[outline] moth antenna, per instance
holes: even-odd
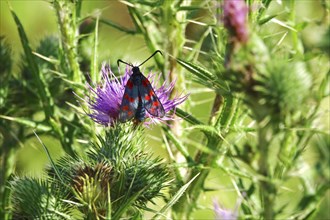
[[[118,67],[120,62],[130,66],[133,67],[133,65],[126,62],[120,59],[117,60],[117,65]]]
[[[138,66],[138,67],[142,65],[155,55],[155,54],[159,52],[162,56],[163,55],[161,51],[160,50],[156,50],[152,55],[139,65]]]

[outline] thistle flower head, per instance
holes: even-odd
[[[129,78],[132,74],[132,71],[130,67],[126,68],[124,76],[120,78],[116,77],[112,72],[108,64],[103,64],[101,71],[102,76],[100,85],[88,85],[91,91],[92,97],[87,102],[92,113],[88,114],[95,122],[104,125],[113,125],[118,119],[121,104],[124,94],[126,84]],[[170,99],[170,95],[175,85],[175,81],[168,83],[166,80],[160,87],[156,88],[156,87],[160,79],[160,74],[157,78],[154,73],[150,73],[147,77],[151,84],[154,89],[155,93],[159,99],[164,108],[166,115],[161,118],[154,116],[150,114],[146,111],[146,116],[149,120],[145,121],[144,124],[147,125],[154,123],[160,122],[164,122],[168,120],[173,120],[173,115],[168,114],[170,110],[175,110],[176,106],[180,104],[187,99],[187,95]]]
[[[285,118],[306,111],[304,103],[310,98],[310,91],[312,84],[311,76],[304,62],[298,61],[287,62],[287,60],[278,58],[276,61],[269,62],[266,67],[265,72],[259,72],[258,79],[256,76],[256,85],[253,89],[259,93],[259,102],[264,104],[269,111],[268,115],[270,115],[276,119],[280,119],[286,121]]]
[[[248,7],[246,5],[244,0],[224,0],[223,9],[223,19],[224,25],[229,31],[232,37],[238,41],[245,44],[248,39],[247,18]]]
[[[73,178],[73,187],[77,197],[84,202],[89,202],[85,201],[94,197],[95,201],[103,192],[107,192],[108,188],[108,184],[111,180],[113,174],[111,166],[105,163],[99,163],[94,166],[86,165],[82,167],[78,167]]]
[[[107,216],[107,208],[108,194],[110,190],[110,186],[112,179],[113,173],[112,168],[109,164],[105,163],[99,163],[93,166],[89,164],[82,167],[76,167],[75,174],[72,179],[72,188],[76,199],[82,204],[86,206],[92,206],[97,212],[95,217]]]

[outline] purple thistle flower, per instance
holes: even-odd
[[[131,68],[127,67],[124,76],[118,79],[111,70],[109,64],[102,64],[101,74],[102,74],[100,85],[89,85],[92,97],[87,100],[87,103],[91,111],[88,115],[96,122],[103,125],[113,125],[117,120],[119,115],[120,107],[124,93],[126,84],[132,72]],[[159,88],[155,88],[160,80],[160,74],[157,79],[155,74],[150,73],[147,77],[151,84],[159,100],[163,106],[166,113],[172,110],[175,110],[176,106],[182,103],[187,99],[188,95],[180,96],[182,97],[177,96],[170,100],[170,95],[175,85],[175,81],[168,83],[166,80]],[[156,117],[150,114],[146,110],[146,118],[150,119],[143,123],[148,126],[153,123],[163,122],[174,119],[173,114],[166,114],[161,118]]]
[[[223,19],[224,25],[229,31],[232,37],[242,43],[246,43],[248,39],[247,17],[248,9],[247,5],[246,5],[244,0],[224,0],[223,9]]]

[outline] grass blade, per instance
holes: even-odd
[[[190,185],[195,179],[199,174],[199,173],[193,177],[190,181],[181,187],[178,191],[166,205],[151,219],[156,219],[163,218],[168,210],[170,208],[178,201]]]
[[[190,72],[194,74],[194,75],[202,80],[209,81],[213,81],[214,79],[214,77],[212,73],[201,67],[189,62],[179,59],[177,59],[177,62]]]
[[[168,139],[170,139],[172,143],[176,146],[177,150],[185,157],[187,162],[189,163],[193,163],[193,159],[191,158],[187,149],[183,144],[171,131],[171,130],[166,127],[163,129]]]
[[[44,149],[51,164],[56,174],[62,183],[64,183],[64,182],[59,172],[56,167],[54,162],[50,155],[50,154],[47,148],[36,133],[37,132],[33,131],[37,138],[39,142],[40,142]]]

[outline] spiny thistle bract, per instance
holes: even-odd
[[[116,202],[112,203],[113,209],[118,208],[126,203],[128,198],[136,196],[134,204],[144,208],[147,202],[158,196],[161,196],[160,190],[168,185],[169,177],[169,171],[161,162],[160,158],[151,158],[152,155],[143,152],[146,145],[143,136],[142,128],[140,127],[134,130],[128,126],[121,125],[117,125],[108,130],[104,138],[99,137],[100,144],[94,146],[88,155],[93,161],[102,162],[112,165],[113,178],[112,176],[113,183],[111,183],[111,200]]]
[[[259,103],[262,103],[272,109],[272,113],[281,117],[281,118],[291,113],[295,112],[299,112],[299,110],[305,108],[301,105],[306,99],[311,92],[310,90],[312,81],[310,75],[307,71],[306,67],[303,62],[289,62],[279,60],[268,63],[266,72],[258,74],[260,77],[257,84],[254,89],[259,93],[260,97]]]
[[[48,170],[48,179],[44,181],[44,185],[40,185],[38,181],[31,181],[25,185],[30,186],[31,190],[19,190],[25,186],[21,186],[23,180],[17,179],[12,182],[11,186],[14,192],[13,199],[17,205],[14,207],[16,215],[26,215],[24,208],[26,203],[24,198],[31,197],[30,192],[40,188],[42,193],[35,193],[33,199],[35,201],[40,201],[45,195],[56,202],[66,201],[53,208],[55,213],[62,212],[69,215],[67,210],[76,209],[76,212],[88,217],[104,219],[108,216],[112,216],[119,217],[125,215],[128,217],[139,213],[146,207],[147,203],[152,201],[155,197],[162,196],[161,190],[169,185],[169,171],[159,158],[154,158],[149,154],[143,151],[145,148],[145,142],[143,138],[143,134],[141,126],[133,129],[128,126],[121,125],[117,125],[108,129],[104,139],[99,135],[99,144],[94,144],[88,153],[86,159],[76,156],[66,156],[57,161],[54,166]],[[42,204],[32,202],[28,204],[28,210],[41,209]],[[48,212],[49,210],[42,209],[37,216],[32,216],[37,218]],[[49,191],[54,189],[47,186],[57,186],[56,191]]]
[[[67,197],[69,191],[55,183],[51,183],[45,180],[38,180],[34,178],[28,177],[18,178],[20,177],[16,177],[10,182],[10,186],[12,190],[13,214],[13,219],[68,219],[72,217],[77,218],[81,217],[79,211],[73,206],[69,203],[65,202],[63,199]]]

